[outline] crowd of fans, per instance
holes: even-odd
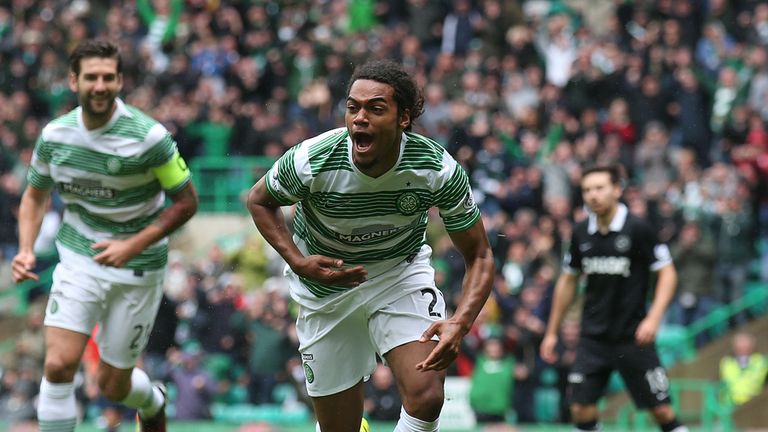
[[[743,295],[748,279],[768,279],[768,135],[768,4],[756,0],[516,1],[490,0],[291,0],[109,0],[11,0],[0,5],[0,254],[9,261],[16,249],[15,211],[37,134],[46,122],[77,104],[68,88],[66,54],[81,39],[97,36],[118,40],[123,53],[124,99],[155,117],[174,133],[184,158],[242,155],[277,156],[306,137],[341,124],[347,80],[356,65],[370,58],[393,58],[405,65],[425,90],[425,112],[413,129],[443,144],[468,171],[496,256],[498,273],[492,298],[468,336],[451,374],[471,377],[475,362],[508,357],[507,372],[516,381],[509,401],[520,422],[537,421],[530,394],[545,385],[561,386],[564,381],[542,383],[542,371],[548,370],[536,354],[545,327],[553,285],[574,221],[585,217],[577,182],[585,165],[619,163],[626,169],[625,201],[632,212],[650,219],[672,248],[681,278],[678,294],[667,318],[671,324],[686,324]],[[302,368],[296,356],[292,306],[279,276],[279,262],[257,237],[232,256],[214,245],[204,260],[171,259],[165,299],[144,362],[150,374],[176,384],[176,415],[210,415],[210,403],[275,403],[276,388],[289,383],[301,400]],[[40,374],[39,311],[30,315],[29,335],[4,365],[0,392],[0,417],[28,416]],[[438,283],[451,307],[461,288],[463,262],[435,223],[427,233],[433,249]],[[562,375],[573,358],[572,345],[578,337],[578,321],[568,320],[563,331],[562,362],[554,367]],[[370,384],[369,412],[392,395],[383,390],[393,382],[384,375]],[[81,397],[85,407],[102,404],[85,377]],[[750,317],[738,316],[734,326]],[[566,421],[567,409],[557,419]]]

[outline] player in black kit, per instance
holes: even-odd
[[[581,334],[575,362],[568,378],[571,398],[571,412],[578,431],[599,431],[597,405],[613,370],[618,370],[637,407],[649,410],[663,432],[688,432],[687,428],[679,423],[670,405],[669,381],[656,353],[654,341],[665,311],[674,295],[677,279],[676,272],[667,246],[658,241],[656,233],[646,221],[629,214],[627,207],[619,202],[622,191],[619,167],[601,166],[585,170],[581,182],[583,200],[590,210],[588,219],[575,226],[569,252],[565,255],[563,271],[557,282],[547,330],[540,348],[541,358],[550,363],[557,360],[556,349],[559,328],[565,313],[573,299],[579,274],[586,274],[586,292],[581,321]],[[646,300],[652,271],[658,274],[651,308],[646,311]]]

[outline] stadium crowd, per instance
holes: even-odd
[[[405,65],[424,88],[426,110],[413,129],[442,143],[468,171],[495,253],[498,271],[492,298],[469,335],[451,374],[470,377],[477,358],[507,356],[515,382],[507,396],[519,422],[537,421],[531,394],[543,385],[561,385],[571,354],[555,367],[561,378],[553,383],[537,354],[548,316],[551,293],[574,221],[585,217],[577,182],[582,168],[590,163],[620,163],[626,171],[625,200],[631,212],[649,218],[672,249],[680,275],[679,292],[667,318],[670,324],[686,324],[741,296],[749,279],[768,280],[768,6],[761,1],[689,0],[584,1],[422,0],[376,1],[276,0],[11,0],[0,5],[0,255],[10,261],[17,245],[15,209],[41,125],[77,104],[67,85],[67,53],[79,40],[98,35],[119,41],[123,54],[124,99],[161,121],[173,133],[186,160],[204,156],[256,155],[275,157],[303,139],[341,123],[347,79],[356,65],[369,58],[393,58]],[[214,245],[205,258],[174,256],[170,258],[165,298],[143,363],[152,376],[173,382],[179,390],[175,405],[178,418],[210,416],[210,403],[274,403],[279,385],[289,383],[301,399],[303,373],[295,348],[294,313],[274,255],[257,237],[231,255]],[[24,335],[2,366],[0,413],[1,418],[33,416],[42,356],[39,310],[32,309]],[[438,224],[432,224],[426,236],[433,247],[437,281],[451,307],[460,293],[463,263]],[[370,382],[369,413],[391,396],[391,376]],[[85,367],[80,396],[84,407],[105,405],[89,384]],[[579,331],[573,318],[564,325],[562,353],[568,353]],[[501,341],[501,351],[483,348],[488,340]],[[51,248],[52,239],[43,235],[40,251]],[[54,202],[49,218],[55,232],[57,209]],[[732,325],[741,325],[750,317],[738,316]],[[566,421],[566,409],[556,419]]]

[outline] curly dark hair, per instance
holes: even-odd
[[[403,110],[408,110],[410,114],[410,121],[405,130],[410,131],[412,127],[414,120],[422,114],[424,110],[424,98],[422,93],[415,81],[403,68],[401,65],[391,60],[374,60],[365,63],[355,69],[349,82],[347,89],[348,95],[354,81],[362,79],[374,81],[389,85],[394,89],[394,99],[398,107],[398,115],[402,114]]]
[[[69,61],[70,71],[79,76],[81,68],[81,60],[85,58],[113,58],[117,60],[117,73],[122,73],[122,62],[117,45],[109,41],[94,39],[88,39],[78,44],[76,48],[72,52],[69,57]]]

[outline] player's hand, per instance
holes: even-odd
[[[124,266],[129,261],[141,252],[128,240],[106,240],[91,244],[91,248],[96,249],[104,249],[93,257],[93,260],[102,265],[120,268]]]
[[[551,334],[547,334],[543,339],[540,345],[540,355],[543,360],[548,363],[554,363],[558,360],[558,356],[555,350],[558,340],[558,336]]]
[[[367,272],[363,266],[357,266],[349,268],[343,268],[344,260],[318,255],[311,255],[304,258],[291,266],[292,270],[299,276],[324,284],[351,288],[359,285],[365,281],[367,276]]]
[[[638,345],[648,345],[654,343],[658,329],[659,323],[654,320],[647,317],[641,321],[636,330],[635,335],[635,339]]]
[[[421,343],[425,343],[431,340],[434,335],[440,336],[437,344],[424,361],[417,364],[416,369],[422,371],[426,371],[433,370],[438,371],[446,369],[455,360],[459,353],[461,340],[464,335],[463,327],[457,322],[450,320],[441,320],[433,323],[422,335],[419,341]]]
[[[15,284],[29,279],[37,281],[39,280],[39,276],[31,271],[35,268],[36,262],[36,258],[33,252],[20,252],[12,259],[12,277]]]

